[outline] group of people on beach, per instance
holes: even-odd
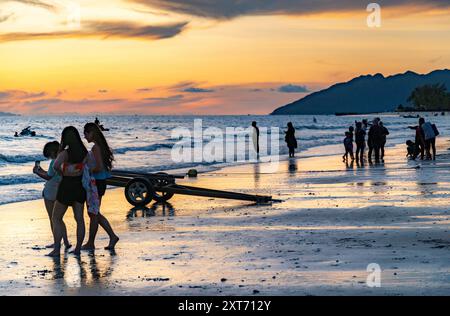
[[[101,202],[106,190],[106,180],[110,177],[110,173],[114,159],[113,153],[106,140],[98,124],[94,123],[87,123],[84,127],[84,136],[87,142],[94,144],[90,152],[85,146],[76,127],[70,126],[63,129],[60,142],[55,141],[45,144],[43,152],[44,156],[51,160],[48,170],[44,170],[37,161],[33,170],[35,174],[46,180],[43,192],[43,197],[50,221],[53,238],[53,244],[46,247],[54,249],[47,256],[56,257],[60,256],[62,240],[67,251],[72,247],[68,239],[66,226],[63,219],[68,207],[72,207],[76,224],[76,232],[77,240],[76,245],[72,253],[76,255],[80,255],[81,250],[95,250],[95,240],[99,226],[103,228],[109,236],[110,240],[106,250],[114,250],[119,238],[115,233],[106,217],[100,211]],[[87,243],[83,245],[85,234],[84,207],[86,203],[90,220],[89,229],[89,237]]]
[[[368,157],[369,164],[372,164],[372,158],[375,157],[375,163],[384,162],[385,148],[389,131],[384,125],[380,118],[375,118],[370,124],[366,119],[359,122],[355,120],[355,127],[351,125],[345,135],[344,143],[345,153],[342,161],[347,162],[351,159],[352,163],[356,159],[357,164],[364,164],[364,156],[366,145],[366,137],[367,135]],[[418,126],[409,126],[409,128],[416,131],[415,143],[410,140],[406,142],[408,152],[407,157],[414,160],[420,155],[422,161],[425,157],[425,152],[427,160],[436,159],[436,137],[440,134],[436,126],[437,125],[426,122],[424,118],[420,118]],[[356,145],[356,157],[355,159],[354,152],[353,141]]]
[[[371,124],[365,119],[360,122],[355,120],[355,126],[350,126],[348,130],[345,134],[344,144],[345,152],[343,156],[343,161],[348,162],[350,158],[352,162],[355,161],[353,141],[356,145],[356,159],[357,163],[363,164],[366,145],[366,135],[367,137],[368,157],[369,164],[372,164],[372,159],[375,155],[375,163],[379,164],[379,163],[384,161],[385,151],[385,147],[389,133],[389,130],[384,125],[380,118],[375,118]]]
[[[406,143],[408,152],[407,157],[414,160],[420,155],[420,159],[423,160],[425,159],[425,152],[426,154],[426,160],[436,160],[436,137],[440,134],[435,124],[431,124],[430,122],[426,122],[424,118],[420,118],[417,126],[409,126],[410,129],[415,130],[415,142],[408,140]]]
[[[364,165],[366,145],[368,148],[367,159],[369,164],[373,164],[373,157],[376,164],[384,162],[385,152],[385,148],[387,141],[387,137],[390,133],[380,118],[375,118],[371,123],[366,118],[361,121],[355,121],[355,125],[349,127],[348,131],[345,132],[344,145],[345,152],[342,158],[344,162],[348,163],[349,161],[353,162],[356,160],[357,164]],[[420,159],[436,160],[436,137],[439,136],[439,132],[435,124],[431,124],[430,122],[426,122],[424,118],[419,118],[418,125],[407,127],[416,131],[415,141],[408,140],[406,143],[407,147],[407,157],[414,160],[420,155]],[[287,131],[285,131],[285,141],[289,150],[289,158],[295,157],[295,151],[298,147],[298,143],[295,134],[295,129],[291,121],[287,125]],[[256,122],[252,122],[252,126],[254,130],[254,137],[255,149],[259,155],[259,129]],[[356,146],[356,153],[354,150],[354,143]],[[315,118],[313,122],[318,122]]]

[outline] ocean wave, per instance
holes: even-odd
[[[19,184],[26,184],[39,183],[45,181],[41,179],[38,176],[30,174],[29,175],[25,174],[23,175],[8,175],[0,176],[0,186],[12,185]]]
[[[148,152],[152,151],[156,151],[160,149],[171,149],[173,146],[173,144],[165,143],[161,144],[156,144],[145,146],[138,147],[140,146],[125,147],[114,149],[113,148],[113,152],[116,154],[124,154],[128,152],[137,151],[144,151]]]
[[[13,163],[27,163],[37,161],[41,161],[46,159],[42,154],[26,155],[4,155],[0,154],[0,162]]]
[[[343,128],[339,126],[328,126],[310,125],[302,125],[304,126],[299,126],[295,128],[298,130],[338,130]]]

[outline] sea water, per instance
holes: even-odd
[[[103,116],[99,117],[103,125],[110,129],[105,135],[115,154],[115,169],[145,172],[153,172],[177,170],[178,174],[193,167],[203,172],[223,167],[224,163],[204,162],[174,162],[171,156],[172,148],[180,139],[172,139],[172,131],[176,128],[186,128],[193,131],[195,119],[201,119],[203,130],[213,126],[224,131],[228,128],[248,128],[252,121],[258,121],[258,126],[269,128],[276,127],[280,128],[279,141],[279,153],[283,159],[288,153],[283,137],[287,122],[292,122],[297,130],[296,134],[299,145],[299,157],[334,155],[342,152],[344,135],[350,125],[354,125],[355,120],[373,119],[375,115],[352,116],[338,117],[334,116]],[[19,116],[15,117],[0,117],[0,204],[22,201],[40,198],[44,182],[31,172],[36,160],[43,160],[42,165],[45,169],[48,165],[41,153],[46,142],[60,139],[63,128],[70,125],[75,126],[82,133],[84,124],[94,120],[94,116]],[[414,132],[406,127],[410,125],[417,125],[417,119],[404,118],[397,114],[381,114],[376,116],[380,117],[390,132],[387,147],[403,143],[408,139],[414,140]],[[437,116],[429,113],[424,116],[437,125],[442,135],[450,135],[450,121],[447,116]],[[37,133],[36,137],[14,137],[14,133],[28,126]]]

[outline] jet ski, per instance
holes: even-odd
[[[20,132],[20,134],[17,134],[17,131],[16,134],[13,136],[18,137],[22,137],[27,136],[34,137],[36,136],[36,132],[31,130],[31,126],[29,126],[27,127]]]
[[[108,128],[106,128],[102,125],[98,125],[101,131],[110,131],[110,129]]]

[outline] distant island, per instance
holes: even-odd
[[[401,111],[407,110],[416,111],[432,110],[439,111],[450,110],[450,96],[445,89],[450,86],[450,69],[432,71],[428,74],[418,74],[412,71],[387,77],[381,74],[361,76],[344,83],[338,83],[324,90],[313,93],[299,100],[275,110],[271,115],[327,115],[339,113],[369,114],[371,113]]]
[[[7,117],[14,116],[19,116],[21,115],[5,112],[0,112],[0,117],[5,116],[9,116]]]

